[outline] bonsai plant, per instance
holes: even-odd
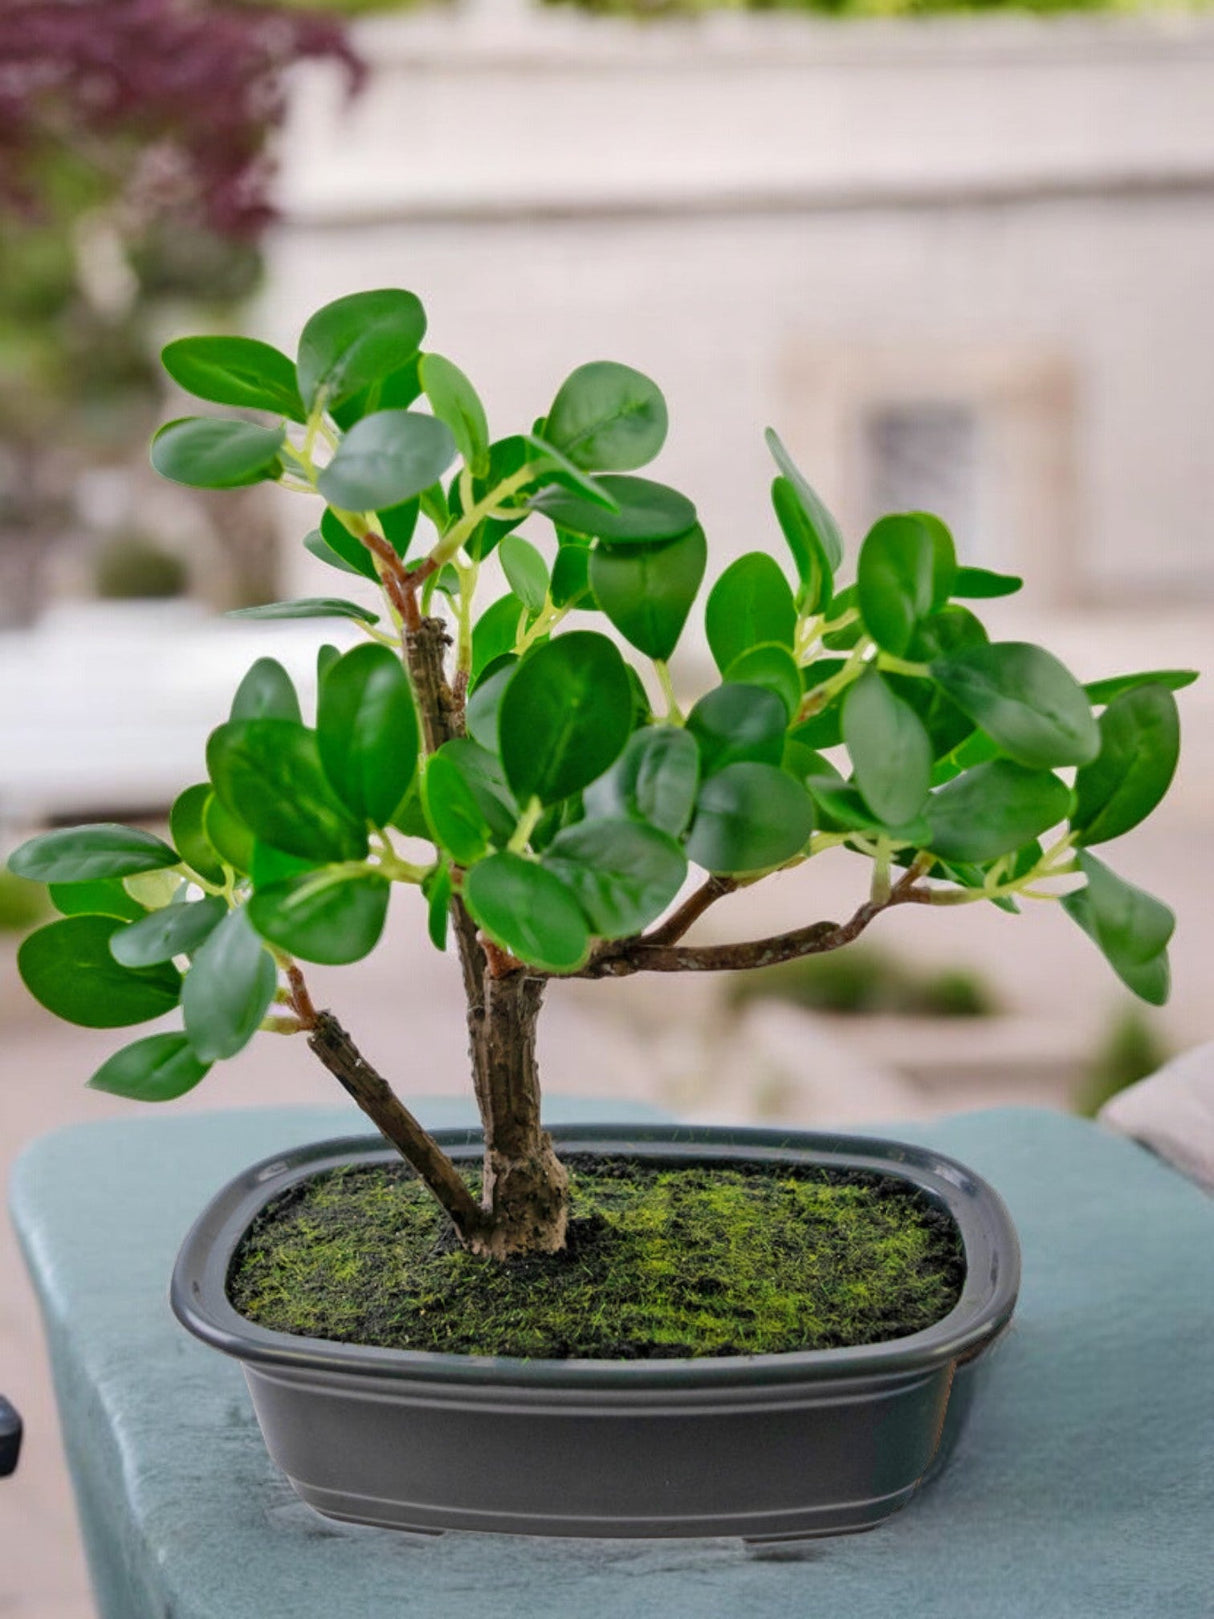
[[[1092,849],[1137,825],[1164,796],[1177,762],[1179,670],[1121,676],[1084,688],[1043,648],[990,639],[967,602],[1009,594],[1020,580],[959,564],[945,523],[924,513],[884,516],[865,537],[846,586],[841,531],[773,432],[773,510],[792,571],[759,549],[731,562],[708,592],[704,623],[721,680],[684,713],[668,668],[707,571],[707,543],[690,499],[636,473],[662,450],[668,419],[659,388],[631,367],[599,361],[575,369],[532,430],[494,439],[472,383],[449,359],[422,349],[426,316],[412,293],[382,289],[336,300],[307,321],[296,360],[251,339],[196,337],[169,344],[163,362],[179,385],[206,401],[274,419],[186,417],[160,429],[150,455],[160,474],[193,486],[224,489],[271,481],[324,502],[319,524],[302,542],[320,560],[379,587],[380,613],[338,596],[246,608],[243,616],[347,619],[366,639],[349,651],[320,647],[315,724],[278,662],[255,662],[207,746],[207,776],[174,802],[167,841],[143,830],[103,824],[49,832],[15,851],[11,870],[46,882],[62,917],[25,939],[19,965],[27,987],[52,1013],[92,1027],[141,1023],[180,1006],[184,1028],[139,1039],[102,1064],[91,1085],[144,1101],[179,1097],[263,1030],[301,1036],[433,1196],[486,1286],[504,1261],[559,1264],[571,1241],[569,1170],[542,1121],[535,1026],[552,980],[746,969],[844,948],[890,908],[1058,898],[1133,992],[1156,1004],[1167,996],[1171,911],[1117,875]],[[459,955],[483,1144],[428,1132],[333,1014],[315,1006],[301,963],[350,964],[373,950],[398,887],[437,947]],[[851,916],[731,945],[687,942],[695,921],[733,892],[801,865],[833,846],[854,851],[867,865],[867,892]],[[967,1265],[980,1286],[972,1243],[1003,1242],[998,1288],[948,1370],[1005,1325],[1015,1293],[1014,1241],[992,1194],[965,1178],[987,1234],[965,1228]],[[326,1510],[388,1522],[514,1527],[503,1518],[385,1508],[388,1493],[317,1484],[309,1496]],[[880,1165],[861,1142],[859,1164],[912,1175],[965,1226],[945,1187],[950,1175],[906,1148]],[[228,1232],[219,1259],[198,1259],[223,1294],[253,1181],[203,1225]],[[234,1315],[202,1328],[193,1314],[204,1287],[179,1278],[178,1313],[227,1349]],[[290,1339],[272,1331],[246,1356],[286,1378]],[[914,1487],[939,1441],[947,1386],[926,1411]],[[491,555],[509,587],[486,607],[477,589]],[[753,1136],[741,1156],[761,1160],[792,1138]],[[802,1530],[809,1520],[770,1509],[763,1532]],[[290,1166],[289,1181],[332,1165],[321,1149]],[[400,1349],[413,1377],[451,1358]],[[546,553],[518,529],[549,524]],[[816,1532],[850,1522],[820,1506]],[[480,1155],[479,1195],[465,1170]]]

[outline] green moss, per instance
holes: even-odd
[[[282,1332],[375,1346],[548,1358],[635,1358],[781,1352],[883,1341],[924,1328],[948,1313],[958,1298],[964,1271],[959,1234],[950,1218],[906,1182],[892,1178],[811,1170],[773,1173],[769,1166],[669,1167],[576,1158],[571,1161],[572,1215],[568,1253],[500,1263],[471,1256],[451,1243],[444,1215],[404,1167],[364,1167],[332,1172],[301,1184],[259,1216],[234,1259],[227,1289],[235,1307],[250,1320]]]

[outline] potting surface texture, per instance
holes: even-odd
[[[1009,1205],[1023,1244],[1024,1284],[1012,1332],[996,1350],[965,1435],[946,1473],[877,1531],[751,1556],[737,1540],[594,1541],[455,1534],[433,1539],[331,1523],[301,1504],[265,1454],[238,1365],[187,1336],[168,1312],[167,1282],[181,1238],[209,1196],[252,1161],[299,1144],[360,1129],[353,1109],[291,1109],[111,1121],[72,1128],[36,1143],[19,1162],[11,1189],[14,1217],[38,1284],[101,1619],[430,1619],[454,1608],[531,1619],[720,1619],[804,1616],[1068,1619],[1207,1619],[1214,1610],[1214,1377],[1214,1202],[1143,1149],[1080,1120],[1040,1110],[998,1110],[883,1131],[955,1155],[993,1182]],[[621,1118],[621,1108],[553,1099],[553,1121]],[[417,1108],[432,1127],[470,1123],[463,1104],[438,1099]]]

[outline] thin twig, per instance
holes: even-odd
[[[712,875],[662,924],[641,938],[644,944],[662,946],[673,944],[682,938],[696,921],[719,899],[735,891],[740,886],[735,878]]]

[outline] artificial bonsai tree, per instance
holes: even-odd
[[[472,383],[448,358],[422,350],[426,315],[411,292],[384,289],[337,299],[308,320],[296,359],[248,338],[187,337],[163,351],[170,376],[201,400],[274,418],[186,417],[159,430],[150,454],[160,474],[191,486],[225,489],[272,481],[324,503],[304,546],[322,561],[379,587],[381,614],[341,597],[274,603],[244,616],[345,618],[366,637],[350,651],[320,647],[316,723],[307,725],[287,672],[271,658],[253,664],[207,748],[207,780],[187,788],[172,806],[168,842],[143,830],[100,824],[36,836],[10,858],[14,873],[45,881],[62,916],[24,941],[19,966],[30,991],[55,1014],[92,1027],[137,1024],[181,1006],[184,1030],[143,1037],[108,1060],[89,1083],[143,1101],[179,1097],[263,1030],[300,1035],[437,1197],[467,1249],[496,1258],[563,1248],[568,1179],[542,1123],[535,1027],[549,980],[754,968],[845,947],[890,907],[1057,898],[1139,997],[1165,1000],[1173,914],[1091,852],[1141,822],[1168,790],[1180,743],[1174,691],[1196,677],[1184,670],[1128,675],[1082,687],[1048,651],[1022,642],[992,642],[966,601],[1009,594],[1021,581],[959,564],[945,523],[920,512],[882,517],[860,545],[853,583],[839,584],[845,549],[838,526],[772,432],[772,501],[793,574],[764,549],[740,556],[707,595],[706,633],[721,679],[684,714],[667,669],[706,573],[707,543],[689,498],[634,472],[658,455],[668,430],[663,395],[645,375],[598,361],[574,370],[532,430],[494,439]],[[299,963],[349,964],[373,950],[399,885],[439,950],[454,942],[466,995],[473,1082],[485,1133],[481,1200],[331,1012],[315,1007]],[[870,867],[869,891],[852,916],[734,945],[687,943],[688,930],[718,900],[840,845]],[[476,589],[491,556],[510,587],[485,607]],[[548,523],[546,554],[517,530]],[[693,865],[704,875],[678,903]]]

